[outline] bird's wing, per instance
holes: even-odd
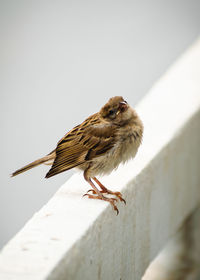
[[[65,171],[82,164],[104,154],[114,146],[114,140],[116,132],[116,127],[110,125],[108,130],[108,126],[99,122],[99,119],[97,113],[87,119],[81,124],[75,127],[62,138],[59,142],[56,149],[56,157],[52,166],[48,173],[47,172],[46,178],[53,176],[57,174]]]

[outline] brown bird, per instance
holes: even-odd
[[[45,178],[48,178],[75,167],[82,170],[85,180],[89,183],[92,188],[83,196],[87,196],[92,199],[98,199],[108,201],[113,207],[118,214],[118,209],[116,205],[117,200],[125,202],[120,192],[114,192],[108,189],[100,183],[96,176],[108,174],[114,169],[116,169],[121,162],[123,163],[132,158],[134,158],[141,143],[143,131],[143,125],[135,110],[131,108],[125,100],[119,96],[115,96],[108,101],[101,109],[98,113],[92,115],[79,125],[76,126],[65,135],[58,143],[56,149],[47,155],[37,160],[14,172],[11,176],[15,176],[36,166],[43,164],[52,165]],[[110,194],[116,197],[114,198],[105,196],[105,194]],[[94,181],[100,188],[100,190],[95,186]],[[92,194],[87,193],[92,191]]]

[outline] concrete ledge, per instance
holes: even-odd
[[[200,280],[200,222],[200,206],[186,218],[183,224],[178,231],[170,240],[164,248],[153,261],[147,269],[141,280],[176,280],[180,279],[189,280]]]
[[[122,191],[127,202],[126,206],[119,204],[120,215],[116,216],[110,205],[101,201],[93,201],[82,197],[89,187],[84,181],[81,174],[77,174],[64,184],[54,196],[25,226],[4,248],[0,255],[0,279],[26,280],[47,279],[58,280],[71,279],[75,280],[82,279],[92,280],[97,279],[140,279],[151,260],[157,255],[172,234],[174,234],[185,218],[198,205],[200,198],[200,151],[199,146],[200,138],[200,42],[199,40],[160,80],[136,108],[144,123],[145,130],[143,143],[135,160],[123,166],[109,176],[102,178],[102,182],[111,189]]]

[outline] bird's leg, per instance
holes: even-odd
[[[108,198],[103,195],[97,188],[91,180],[91,179],[86,176],[85,175],[85,171],[84,173],[84,177],[85,179],[90,185],[93,188],[92,192],[96,194],[89,194],[87,193],[82,196],[87,196],[89,198],[94,199],[98,199],[106,201],[110,203],[115,211],[116,211],[118,216],[119,211],[116,205],[115,204],[117,200],[118,199],[112,198]]]
[[[98,184],[102,191],[99,192],[104,193],[105,193],[114,195],[119,198],[119,200],[124,202],[126,205],[126,202],[124,198],[123,200],[122,194],[119,192],[114,192],[108,189],[95,177],[93,177],[93,180]]]

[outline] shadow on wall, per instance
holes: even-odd
[[[200,278],[200,226],[199,222],[200,218],[200,206],[197,209],[193,211],[185,221],[177,233],[172,238],[147,269],[142,279],[143,280],[161,280],[165,279],[170,280],[199,280]]]

